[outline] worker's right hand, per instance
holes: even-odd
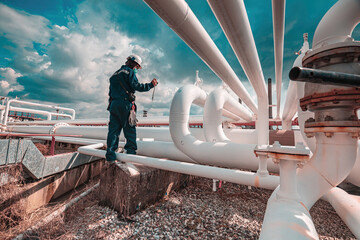
[[[152,83],[154,87],[158,85],[158,82],[156,78],[155,78],[150,82]]]

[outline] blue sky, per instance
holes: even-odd
[[[211,91],[221,84],[221,81],[175,33],[141,0],[119,0],[115,1],[79,0],[0,0],[0,72],[1,96],[19,97],[23,99],[56,104],[62,106],[75,108],[80,118],[97,117],[108,117],[106,110],[108,87],[108,78],[122,65],[129,54],[136,53],[143,57],[144,67],[138,74],[139,82],[148,82],[154,77],[158,78],[160,83],[155,93],[155,100],[151,101],[151,92],[137,94],[139,110],[146,109],[153,115],[167,115],[172,97],[178,88],[185,84],[194,83],[195,70],[199,70],[206,90]],[[336,1],[332,0],[311,1],[307,0],[301,1],[287,0],[286,11],[283,76],[283,92],[285,93],[289,81],[287,75],[296,57],[294,53],[301,48],[303,40],[302,35],[308,31],[310,44],[314,32],[318,23],[326,12]],[[263,70],[265,79],[274,77],[274,67],[271,0],[252,1],[244,0]],[[188,0],[187,2],[250,93],[256,99],[254,92],[246,78],[244,73],[213,14],[206,0]],[[357,26],[352,37],[359,39],[360,31]],[[283,93],[282,101],[286,98]]]

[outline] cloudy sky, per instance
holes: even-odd
[[[160,83],[156,89],[154,101],[151,100],[152,91],[137,94],[139,110],[148,109],[151,115],[167,115],[172,97],[178,88],[185,84],[193,84],[196,70],[200,71],[200,76],[203,80],[204,87],[208,92],[220,85],[221,81],[175,33],[141,0],[50,0],[0,0],[0,39],[1,43],[0,56],[0,96],[19,97],[24,100],[57,104],[61,106],[75,108],[79,118],[108,117],[106,110],[108,89],[108,78],[124,63],[127,56],[132,53],[139,54],[143,60],[143,68],[138,74],[139,82],[148,82],[154,77],[158,78]],[[287,1],[286,8],[283,85],[285,93],[289,81],[287,75],[296,57],[294,53],[301,48],[303,40],[302,35],[308,31],[311,44],[313,34],[320,19],[336,1],[332,0],[324,1],[304,0],[302,1]],[[274,78],[273,38],[271,0],[244,0],[257,47],[265,78]],[[206,0],[187,0],[187,2],[245,86],[255,99],[254,93]],[[355,38],[359,39],[360,30],[358,26],[354,32]]]

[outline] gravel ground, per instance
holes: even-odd
[[[228,183],[222,184],[222,188],[216,192],[212,192],[212,179],[194,178],[185,189],[172,193],[167,201],[163,200],[145,210],[139,212],[127,219],[121,219],[114,210],[98,205],[97,196],[98,192],[94,192],[93,196],[69,212],[62,218],[57,220],[39,233],[39,238],[44,239],[258,239],[266,207],[267,200],[270,196],[271,191]],[[316,203],[311,212],[315,225],[321,239],[355,239],[355,238],[333,209],[327,202],[321,200]]]

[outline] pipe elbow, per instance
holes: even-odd
[[[318,25],[314,35],[313,42],[313,49],[319,48],[319,47],[340,42],[348,41],[352,41],[351,36],[353,31],[356,26],[360,21],[360,1],[356,0],[340,0],[326,13]]]

